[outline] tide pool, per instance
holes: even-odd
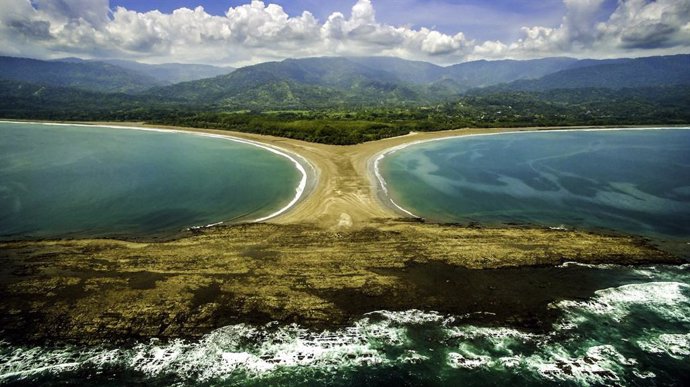
[[[390,197],[396,204],[418,216],[445,222],[478,222],[488,224],[517,223],[569,228],[604,229],[663,238],[682,238],[690,236],[690,130],[685,129],[661,130],[570,131],[537,132],[461,137],[415,144],[388,154],[378,164]]]
[[[170,234],[190,227],[222,222],[232,222],[256,220],[274,214],[294,202],[303,188],[304,177],[292,158],[246,143],[179,132],[148,131],[118,128],[0,122],[0,238],[7,239],[65,237],[140,236],[146,237]]]

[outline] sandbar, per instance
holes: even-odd
[[[542,283],[519,281],[529,272],[507,272],[528,267],[553,267],[572,261],[587,264],[676,264],[684,261],[636,236],[594,233],[580,230],[554,230],[537,226],[484,227],[425,223],[382,200],[372,165],[381,153],[404,144],[463,135],[539,130],[545,128],[505,129],[468,129],[419,133],[351,146],[326,145],[255,134],[148,125],[141,123],[96,123],[186,131],[232,137],[260,143],[304,158],[314,170],[309,187],[294,205],[264,222],[228,225],[186,231],[175,239],[166,241],[88,239],[0,242],[0,254],[4,257],[0,272],[0,321],[5,339],[36,342],[54,341],[93,342],[149,338],[198,337],[224,325],[239,323],[293,322],[310,326],[327,327],[344,323],[367,312],[381,309],[404,310],[416,308],[460,315],[490,310],[510,321],[532,320],[536,310],[548,313],[547,304],[561,297],[579,297],[595,290],[563,286],[531,307],[515,306],[515,295],[527,291],[542,295]],[[477,276],[490,278],[493,285],[486,289],[468,287]]]

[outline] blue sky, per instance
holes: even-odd
[[[586,58],[628,57],[690,53],[690,0],[330,0],[90,0],[0,0],[0,54],[41,58],[78,57],[89,59],[109,58],[128,59],[151,63],[180,62],[239,66],[294,57],[372,55],[394,56],[444,65],[479,59],[524,59],[559,56]]]

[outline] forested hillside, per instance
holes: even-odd
[[[413,131],[428,131],[468,127],[586,125],[690,124],[690,55],[600,61],[553,58],[529,61],[480,61],[445,67],[393,58],[324,58],[292,59],[249,66],[224,75],[161,87],[152,77],[109,64],[75,61],[50,62],[3,57],[6,70],[0,74],[0,118],[72,120],[147,121],[152,123],[223,129],[268,134],[325,143],[350,144],[403,134]],[[46,69],[42,74],[30,74],[20,69]]]

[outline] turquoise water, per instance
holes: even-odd
[[[257,219],[276,212],[292,201],[302,177],[292,160],[252,145],[189,134],[79,126],[58,126],[35,124],[0,123],[0,238],[6,239],[34,237],[95,236],[151,236],[177,232],[188,227],[222,222]]]
[[[385,156],[379,163],[380,172],[387,184],[388,193],[395,203],[418,216],[444,222],[517,223],[572,228],[597,229],[601,228],[636,234],[666,238],[684,238],[690,236],[690,130],[667,130],[538,132],[455,138],[412,145]]]
[[[498,385],[521,386],[680,386],[690,379],[690,265],[639,267],[565,264],[557,267],[520,268],[482,271],[443,267],[434,273],[439,284],[458,281],[469,285],[457,295],[468,299],[468,310],[450,314],[427,310],[377,311],[354,317],[349,325],[324,331],[278,322],[265,325],[239,324],[222,327],[197,340],[142,341],[127,345],[76,346],[67,344],[25,345],[0,341],[0,385],[64,385],[113,386],[125,385],[276,386],[402,386],[477,386]],[[687,162],[688,131],[651,132],[567,133],[488,137],[418,145],[383,159],[392,194],[406,206],[427,216],[432,208],[440,219],[520,221],[621,229],[620,224],[632,230],[682,236],[687,230]],[[431,196],[415,201],[408,195],[398,195],[403,186]],[[498,316],[494,307],[497,301],[515,303],[506,316]],[[475,208],[472,218],[449,210]],[[470,174],[439,169],[445,162]],[[398,168],[397,181],[390,174],[392,167]],[[469,197],[479,201],[467,208]],[[521,207],[519,197],[529,203]],[[435,155],[436,145],[444,151]]]

